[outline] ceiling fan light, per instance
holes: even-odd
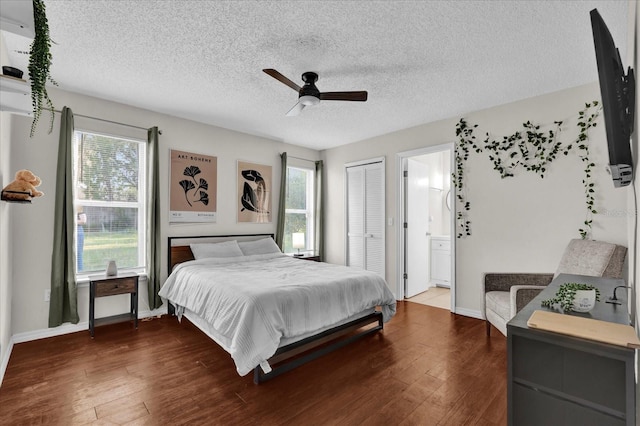
[[[312,106],[317,105],[320,101],[320,99],[314,96],[306,95],[302,96],[300,96],[298,102],[306,106]]]

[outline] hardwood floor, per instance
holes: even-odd
[[[96,424],[158,425],[162,424],[287,425],[502,425],[506,424],[506,340],[499,332],[486,337],[483,321],[452,314],[444,310],[414,303],[398,302],[398,314],[379,332],[258,386],[253,384],[251,376],[239,377],[230,356],[191,324],[166,317],[140,322],[137,332],[127,323],[96,328],[95,339],[91,341],[88,331],[15,345],[0,391],[0,425],[43,424],[51,425]]]

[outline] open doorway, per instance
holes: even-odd
[[[453,160],[453,143],[410,151],[398,154],[398,214],[398,263],[397,268],[399,272],[397,293],[399,299],[420,303],[455,312],[455,219],[453,190],[450,179]]]

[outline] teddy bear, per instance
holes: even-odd
[[[41,184],[41,179],[30,171],[25,169],[16,172],[14,181],[8,184],[2,191],[2,198],[6,200],[15,201],[30,201],[32,197],[39,197],[45,194],[35,188]]]

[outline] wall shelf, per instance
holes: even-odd
[[[7,199],[6,196],[7,193],[17,194],[21,194],[31,196],[31,192],[13,191],[2,191],[0,195],[0,200],[8,202],[17,203],[31,203],[31,199],[27,200],[21,200]]]
[[[20,36],[19,38],[24,38],[25,45],[29,45],[35,36],[34,11],[32,1],[2,0],[2,6],[0,9],[0,30]],[[32,112],[30,83],[24,80],[4,75],[0,75],[0,111],[23,115],[32,116]],[[4,62],[2,65],[11,65]]]
[[[25,80],[0,74],[0,111],[2,111],[24,115],[31,116],[32,114],[31,95],[30,84]]]
[[[0,84],[2,88],[2,91],[11,92],[22,94],[30,94],[31,91],[29,83],[26,80],[6,75],[0,75]]]
[[[35,37],[35,30],[33,9],[33,5],[32,1],[3,1],[2,9],[0,15],[0,29],[6,31],[25,37],[32,39]]]

